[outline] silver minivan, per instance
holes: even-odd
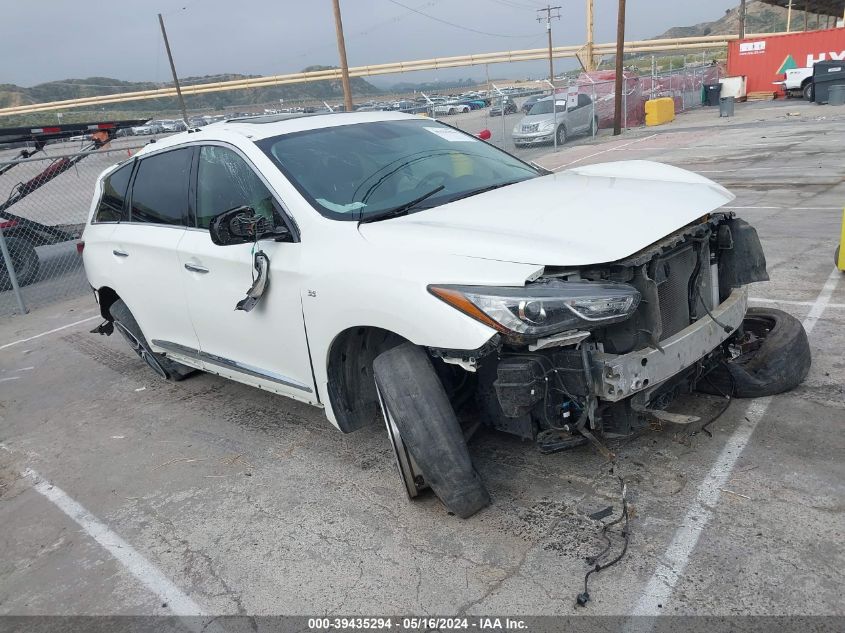
[[[531,108],[526,116],[517,123],[512,132],[513,143],[518,147],[537,144],[553,143],[555,134],[557,134],[557,144],[562,146],[570,136],[585,133],[595,135],[598,129],[598,119],[592,99],[587,94],[578,94],[576,103],[567,108],[567,99],[562,95],[556,96],[555,114],[552,104],[553,97],[549,96],[536,102]]]

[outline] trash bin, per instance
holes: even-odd
[[[845,105],[845,84],[837,84],[830,87],[828,93],[828,103],[831,105]]]
[[[735,98],[731,96],[729,97],[721,97],[719,102],[720,112],[720,117],[732,117],[734,114]]]
[[[829,92],[832,87],[838,85],[845,85],[845,61],[829,60],[816,62],[813,67],[813,84],[814,102],[821,104],[828,103],[829,99]]]
[[[705,94],[704,95],[704,103],[708,106],[719,106],[719,101],[721,90],[721,84],[717,83],[715,84],[705,84],[704,87]]]

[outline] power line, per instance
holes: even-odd
[[[536,10],[538,5],[530,5],[512,1],[508,0],[490,0],[493,2],[501,5],[519,9]]]
[[[403,4],[395,0],[387,0],[388,2],[404,8],[437,22],[463,30],[492,37],[519,38],[531,38],[536,37],[536,34],[524,35],[515,35],[491,33],[475,29],[458,24],[450,22],[423,12]]]

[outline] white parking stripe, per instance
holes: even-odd
[[[688,510],[681,524],[674,534],[671,542],[632,612],[634,616],[650,616],[659,615],[672,595],[675,586],[682,575],[704,529],[709,522],[720,497],[720,490],[726,482],[758,423],[764,416],[772,400],[769,396],[751,402],[739,426],[728,440],[711,469],[700,484],[694,501]],[[832,270],[803,324],[806,332],[810,334],[829,303],[832,295],[842,275],[836,268]]]
[[[74,521],[92,538],[116,559],[137,579],[163,602],[167,603],[167,609],[175,615],[188,616],[203,616],[207,615],[203,608],[186,595],[167,578],[150,562],[125,541],[59,488],[45,481],[43,477],[33,470],[28,469],[22,474],[34,483],[34,489],[50,501],[66,515]]]
[[[90,321],[95,319],[102,318],[100,315],[95,315],[51,330],[34,335],[30,337],[14,341],[6,344],[0,345],[0,350],[1,350],[45,336]]]
[[[657,136],[657,133],[649,136],[638,139],[616,146],[582,157],[570,162],[552,169],[552,171],[556,171],[577,163],[590,158],[620,149],[651,139]]]
[[[815,305],[815,301],[801,301],[780,299],[760,298],[750,297],[749,302],[769,304],[778,304],[798,306],[811,306]],[[828,303],[825,309],[845,309],[845,303]]]

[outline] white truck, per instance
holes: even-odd
[[[799,92],[803,98],[809,101],[813,100],[813,67],[789,69],[784,74],[784,80],[773,83],[781,86],[788,96],[796,96]]]

